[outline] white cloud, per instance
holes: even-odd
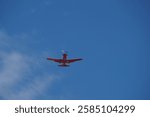
[[[42,75],[42,79],[38,79],[31,82],[26,86],[20,90],[17,94],[17,96],[15,95],[12,96],[12,99],[38,99],[35,97],[43,95],[48,88],[50,86],[53,79],[53,77],[43,76]]]
[[[0,99],[38,99],[35,97],[38,97],[46,92],[48,88],[51,84],[53,80],[55,77],[50,75],[50,74],[41,73],[39,74],[34,73],[34,72],[38,72],[39,69],[37,68],[36,70],[36,66],[39,67],[37,64],[37,61],[34,60],[26,54],[21,53],[16,51],[11,50],[10,52],[6,52],[4,48],[0,51]],[[2,43],[0,43],[0,45],[6,44],[11,45],[9,42],[9,40],[13,39],[8,34],[3,31],[0,31],[0,41],[4,42]],[[34,66],[34,70],[32,69],[33,67],[31,66]]]
[[[31,75],[31,76],[35,74],[31,72],[31,71],[33,63],[28,60],[30,58],[28,58],[24,55],[23,55],[19,53],[13,52],[8,54],[0,53],[1,64],[0,71],[0,98],[3,99],[36,99],[36,97],[41,95],[46,92],[48,88],[51,84],[54,78],[54,76],[49,76],[49,74],[45,75],[46,74],[42,74],[38,76],[34,75],[36,76],[31,77],[31,80],[29,80],[28,76]],[[21,85],[22,83],[22,87]],[[27,81],[29,82],[26,82]]]
[[[47,75],[43,74],[39,76],[37,76],[31,77],[31,80],[28,80],[30,78],[25,78],[28,76],[25,74],[31,75],[32,74],[29,69],[30,69],[31,65],[30,63],[25,56],[19,53],[13,52],[14,53],[6,54],[1,54],[0,57],[2,60],[2,66],[0,72],[0,97],[3,99],[32,99],[36,98],[36,96],[42,95],[49,85],[51,85],[52,82],[54,77],[52,76]],[[20,83],[24,85],[20,86]],[[27,80],[28,82],[24,82]],[[33,66],[33,63],[32,64]]]
[[[23,56],[20,54],[13,52],[14,53],[6,54],[3,53],[3,56],[1,53],[0,57],[2,62],[2,65],[0,75],[0,80],[1,80],[0,84],[1,86],[5,84],[8,85],[13,83],[15,81],[13,80],[18,80],[21,74],[24,74],[22,73],[26,71],[23,71],[26,69],[27,65],[25,61],[27,60],[24,59],[23,61]]]
[[[13,87],[18,84],[20,80],[21,82],[21,79],[24,74],[25,73],[28,66],[29,65],[25,62],[27,61],[22,59],[24,58],[21,54],[14,52],[8,54],[4,53],[0,53],[1,64],[0,71],[0,97],[6,98],[10,98],[10,93],[12,93],[12,91]]]

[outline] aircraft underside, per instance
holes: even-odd
[[[61,56],[63,56],[62,59],[52,58],[51,59],[50,57],[46,59],[49,60],[59,63],[58,67],[59,66],[64,67],[68,67],[70,63],[77,61],[83,60],[81,58],[69,59],[67,59],[67,54],[65,53]]]
[[[69,64],[61,64],[57,66],[65,67],[69,67]]]

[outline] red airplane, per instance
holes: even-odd
[[[46,59],[49,60],[60,63],[61,64],[57,66],[65,67],[68,67],[70,63],[77,61],[83,60],[81,58],[71,59],[67,59],[67,55],[68,56],[66,52],[63,52],[63,56],[62,54],[63,58],[62,59],[48,58]]]

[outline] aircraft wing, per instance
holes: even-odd
[[[49,60],[60,63],[62,62],[62,59],[57,59],[51,58],[47,58],[47,60]]]
[[[80,59],[71,59],[67,60],[67,63],[69,63],[82,60],[83,59],[78,58]]]

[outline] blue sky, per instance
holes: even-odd
[[[150,3],[148,0],[126,0],[124,1],[118,0],[40,0],[1,0],[0,3],[0,99],[150,99],[150,71],[150,23],[149,7]],[[61,57],[61,49],[69,51],[69,58],[80,57],[85,60],[71,64],[71,66],[67,68],[58,67],[57,64],[46,60],[47,57],[54,57],[58,58]]]

